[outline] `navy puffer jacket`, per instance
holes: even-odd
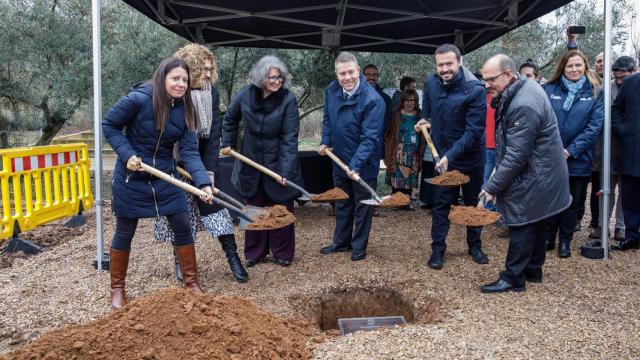
[[[188,131],[184,119],[184,104],[181,100],[176,102],[170,112],[163,131],[156,130],[152,102],[153,86],[147,83],[134,88],[127,96],[121,98],[108,112],[102,122],[103,131],[107,140],[118,156],[112,182],[113,201],[112,206],[116,216],[131,219],[147,217],[164,216],[187,211],[185,191],[163,180],[154,177],[145,172],[131,171],[126,168],[126,161],[135,154],[145,163],[167,173],[176,175],[176,164],[173,158],[173,147],[176,142],[180,141],[180,157],[186,169],[193,177],[195,186],[199,188],[211,184],[198,152],[196,131]]]
[[[549,83],[543,87],[548,96],[556,116],[563,145],[571,155],[567,162],[570,176],[591,176],[595,150],[595,145],[602,129],[604,116],[604,98],[600,89],[598,96],[594,96],[593,86],[587,80],[581,89],[576,95],[569,111],[563,109],[564,101],[568,95],[568,91],[561,81]]]

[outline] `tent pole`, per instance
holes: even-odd
[[[93,102],[94,132],[94,167],[95,189],[96,223],[96,240],[97,244],[96,257],[97,270],[103,270],[104,239],[103,238],[103,211],[104,203],[102,191],[102,172],[103,168],[102,157],[102,141],[101,120],[102,116],[101,73],[101,55],[100,8],[100,0],[92,0],[92,33],[93,55]]]
[[[602,220],[602,244],[604,252],[604,260],[608,260],[609,256],[609,205],[610,191],[611,157],[611,65],[612,43],[611,39],[612,23],[612,0],[604,0],[605,30],[604,70],[604,120],[603,135],[604,139],[603,146],[603,165],[602,178],[603,187],[602,200],[601,204],[603,204],[601,212]]]

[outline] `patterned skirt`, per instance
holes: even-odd
[[[227,209],[222,210],[205,216],[200,215],[195,197],[187,193],[187,199],[189,211],[190,224],[194,241],[195,241],[197,232],[205,230],[214,237],[233,234],[233,226],[232,219]],[[169,242],[173,243],[175,240],[175,236],[166,217],[164,216],[156,218],[154,226],[154,235],[157,242]]]

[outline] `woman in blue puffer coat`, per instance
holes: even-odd
[[[204,293],[198,282],[195,253],[189,219],[186,196],[183,190],[142,171],[139,164],[143,162],[164,172],[177,175],[173,152],[174,144],[179,142],[180,156],[188,172],[192,175],[195,185],[205,191],[206,195],[201,196],[202,201],[211,202],[211,183],[199,155],[196,138],[197,120],[194,115],[189,86],[189,67],[181,60],[170,56],[161,63],[155,73],[153,81],[137,86],[126,96],[120,99],[107,113],[102,124],[105,137],[118,156],[113,177],[112,191],[113,195],[112,206],[116,216],[116,229],[112,240],[110,254],[111,296],[112,308],[120,308],[127,303],[124,288],[131,244],[139,218],[166,216],[175,235],[175,249],[183,275],[185,287],[192,289],[196,293]]]
[[[559,215],[550,219],[547,224],[547,250],[554,250],[556,236],[559,235],[559,245],[558,254],[562,259],[571,256],[570,245],[578,217],[579,204],[584,204],[594,156],[595,146],[603,125],[603,98],[600,87],[600,80],[597,75],[589,70],[587,58],[579,50],[571,50],[566,53],[560,62],[553,76],[544,87],[556,116],[564,148],[563,152],[567,162],[569,173],[569,188],[573,198],[570,207]]]

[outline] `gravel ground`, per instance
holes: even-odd
[[[476,265],[467,254],[463,227],[452,226],[443,271],[427,269],[425,262],[430,252],[429,241],[430,217],[425,209],[413,212],[385,210],[374,221],[367,260],[352,263],[347,252],[326,256],[317,253],[320,247],[329,243],[335,222],[325,206],[308,206],[296,210],[297,251],[295,261],[288,269],[268,261],[249,269],[250,281],[244,285],[234,282],[219,245],[203,233],[199,234],[197,246],[201,283],[211,293],[249,298],[276,315],[301,316],[315,322],[320,315],[320,301],[333,291],[358,287],[391,289],[413,305],[414,323],[404,327],[335,337],[336,331],[328,331],[324,342],[310,341],[316,359],[495,358],[640,358],[640,262],[637,251],[614,253],[608,262],[585,259],[579,256],[579,246],[587,241],[588,230],[578,232],[572,245],[573,257],[559,260],[555,252],[547,253],[543,284],[528,284],[527,292],[493,295],[481,294],[478,286],[495,280],[503,265],[508,241],[496,237],[497,229],[491,225],[483,231],[484,248],[490,259],[490,265]],[[0,353],[13,349],[49,330],[67,324],[85,323],[108,313],[108,273],[94,271],[90,264],[95,256],[95,221],[91,218],[79,233],[58,231],[55,224],[39,231],[61,235],[60,244],[48,247],[42,254],[27,258],[15,257],[12,266],[0,269]],[[167,245],[155,243],[152,236],[153,224],[151,220],[142,220],[134,241],[127,285],[128,296],[137,298],[175,284],[171,251]],[[114,219],[107,213],[105,240],[112,237]],[[242,250],[242,233],[236,234]]]

